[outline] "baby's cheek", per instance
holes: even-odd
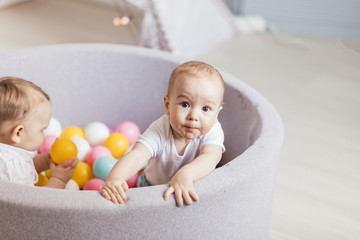
[[[215,123],[215,121],[211,121],[211,122],[209,121],[208,123],[202,126],[202,131],[201,135],[203,135],[210,131],[212,127]]]
[[[206,127],[202,127],[200,133],[200,135],[204,135],[211,129],[209,127],[205,126]]]

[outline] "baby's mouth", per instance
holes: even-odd
[[[186,130],[190,132],[193,132],[197,130],[198,128],[190,126],[185,126]]]

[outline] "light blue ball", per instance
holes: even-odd
[[[96,177],[101,179],[105,181],[106,179],[106,178],[117,161],[114,157],[110,156],[105,156],[98,158],[94,163],[93,168],[93,172]]]

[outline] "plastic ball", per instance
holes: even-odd
[[[107,138],[109,137],[110,133],[109,129],[104,123],[100,122],[93,122],[86,126],[85,131],[85,135],[90,144],[94,146],[97,145],[102,145]]]
[[[85,138],[84,130],[82,128],[75,126],[68,126],[70,127],[66,127],[62,132],[60,136],[62,138],[66,138],[71,139],[76,137]]]
[[[137,182],[139,175],[138,171],[137,173],[126,181],[130,189],[131,188],[135,188],[137,186]]]
[[[47,135],[51,135],[60,136],[61,132],[62,132],[62,128],[61,124],[56,118],[52,117],[51,118],[48,127],[44,130],[44,134]]]
[[[140,177],[142,173],[144,170],[144,168],[138,171],[138,176],[136,184],[136,187],[140,187],[141,177]]]
[[[113,133],[105,140],[104,145],[106,147],[111,151],[112,155],[114,158],[118,158],[124,154],[129,147],[129,143],[127,139],[124,134],[118,133]]]
[[[44,137],[42,145],[39,147],[38,152],[39,153],[41,154],[42,153],[49,151],[51,147],[58,137],[54,135],[48,135]]]
[[[133,145],[139,137],[140,135],[140,129],[136,123],[129,121],[125,121],[117,126],[115,131],[121,133],[125,135],[125,136],[128,140],[130,145]]]
[[[50,150],[50,156],[53,161],[58,164],[62,164],[61,163],[70,159],[77,156],[78,151],[75,143],[69,139],[63,138],[58,138],[51,147]]]
[[[51,170],[49,169],[47,170],[45,170],[45,177],[46,175],[49,179],[51,176]]]
[[[93,167],[94,162],[99,158],[103,156],[112,156],[112,155],[111,151],[107,148],[103,146],[99,145],[94,147],[93,147],[87,155],[86,158],[86,162],[91,166],[89,167]]]
[[[75,144],[77,148],[78,151],[77,156],[80,162],[81,161],[85,161],[87,154],[91,151],[91,147],[89,143],[84,138],[78,137],[76,137],[71,139]]]
[[[103,179],[95,178],[90,180],[84,185],[83,190],[89,190],[100,191],[104,183]]]
[[[111,156],[105,156],[98,158],[95,162],[93,166],[93,172],[96,177],[101,179],[105,181],[106,179],[106,178],[115,164],[116,164],[117,160]]]
[[[34,186],[38,186],[41,187],[46,185],[49,179],[48,178],[48,177],[42,174],[38,174],[38,182],[34,184],[36,185]]]
[[[79,186],[74,180],[70,179],[65,186],[65,189],[70,190],[80,190]]]
[[[74,180],[78,185],[81,190],[87,182],[91,179],[93,178],[93,173],[91,168],[88,164],[83,162],[79,162],[76,167],[73,173],[72,180]]]

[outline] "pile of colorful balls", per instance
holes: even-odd
[[[45,131],[45,135],[43,143],[38,150],[38,153],[50,152],[51,158],[57,165],[76,156],[80,160],[73,173],[72,179],[66,185],[66,189],[77,190],[92,190],[99,191],[118,158],[125,154],[137,140],[140,134],[140,130],[137,124],[131,121],[127,121],[120,123],[113,132],[107,125],[102,122],[97,121],[89,123],[85,128],[74,126],[67,126],[63,130],[60,122],[56,118],[52,117],[49,125]],[[39,186],[44,186],[47,182],[51,175],[50,169],[39,174],[39,181],[34,185]],[[130,187],[136,187],[138,177],[141,172],[139,172],[126,181]]]

